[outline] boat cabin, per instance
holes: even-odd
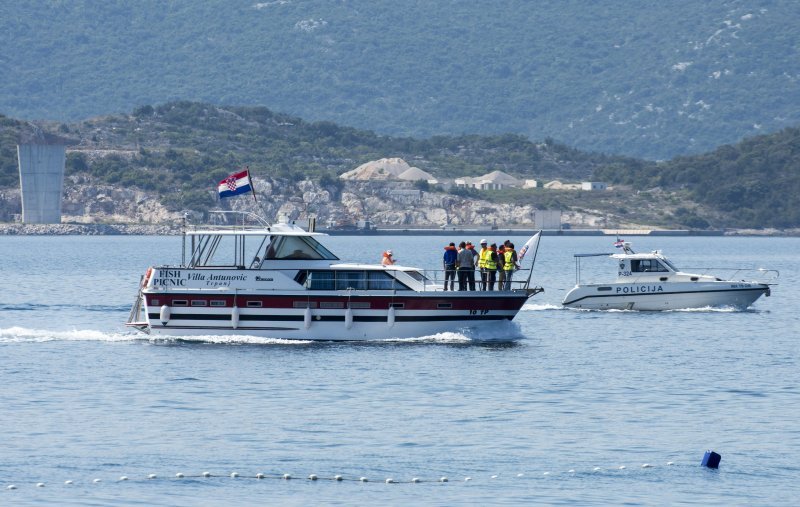
[[[331,291],[348,290],[413,290],[420,291],[437,289],[436,283],[416,268],[394,265],[353,264],[335,263],[340,259],[317,240],[323,233],[309,232],[291,224],[279,224],[266,227],[197,228],[185,231],[181,268],[193,270],[234,270],[248,272],[276,272],[291,285],[293,281],[298,289]]]

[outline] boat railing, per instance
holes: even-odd
[[[529,289],[529,280],[527,275],[530,269],[518,269],[513,271],[512,280],[506,284],[505,279],[503,283],[504,288],[500,288],[499,270],[495,273],[495,280],[492,290],[525,290]],[[420,271],[424,277],[423,284],[424,290],[428,291],[433,290],[445,290],[444,286],[448,270],[440,269],[428,269]],[[474,273],[475,290],[484,290],[480,271],[477,268]],[[455,290],[459,290],[459,273],[456,268],[453,278]]]
[[[235,265],[228,266],[198,267],[190,269],[225,269],[244,270],[256,273],[265,272],[285,272],[292,278],[299,281],[308,289],[313,290],[408,290],[407,284],[401,279],[393,277],[382,279],[371,279],[369,273],[383,273],[387,271],[372,269],[333,269],[329,270],[317,268],[271,268],[264,270],[254,267],[248,269]],[[414,284],[420,286],[422,291],[445,291],[446,269],[416,270],[400,269],[391,271],[398,273],[406,273],[414,280]],[[512,280],[501,288],[498,275],[492,290],[502,291],[523,290],[533,293],[542,292],[540,287],[530,286],[528,275],[529,269],[518,269],[513,272]],[[475,270],[475,291],[482,290],[481,271]],[[351,273],[358,270],[364,275],[355,279],[351,274],[341,279],[337,277],[337,273]],[[168,290],[177,292],[197,290],[191,287],[168,287]],[[458,271],[456,270],[453,280],[455,291],[459,290]],[[162,266],[165,268],[186,269],[181,266]],[[285,287],[278,289],[259,289],[262,290],[286,290]],[[329,277],[320,277],[321,273],[329,274]]]
[[[225,229],[233,229],[233,230],[257,227],[260,228],[269,228],[270,224],[262,217],[255,213],[246,211],[222,210],[211,210],[209,213],[209,219],[207,223],[201,224],[188,222],[188,217],[184,216],[186,230],[201,231],[208,228],[212,228],[216,230]]]
[[[779,271],[774,269],[756,268],[737,268],[715,267],[692,267],[688,268],[680,268],[681,273],[713,276],[725,280],[730,280],[745,281],[765,283],[775,283],[779,278]]]

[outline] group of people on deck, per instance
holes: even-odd
[[[494,290],[497,283],[497,290],[511,290],[511,284],[514,271],[520,268],[514,244],[507,240],[498,247],[495,243],[488,245],[486,239],[482,239],[480,242],[481,250],[477,252],[471,242],[460,242],[457,249],[455,243],[450,243],[446,248],[443,256],[444,280],[444,290],[455,291],[455,280],[457,275],[459,291],[476,290],[475,270],[478,269],[480,274],[479,290]]]
[[[454,291],[457,277],[459,291],[476,291],[476,281],[475,272],[477,267],[480,274],[478,290],[494,291],[497,284],[497,290],[510,290],[514,271],[520,268],[514,244],[507,240],[498,247],[495,243],[488,245],[487,240],[483,238],[480,242],[481,248],[478,252],[470,241],[460,242],[457,248],[453,242],[444,247],[443,263],[444,275],[444,290]],[[381,265],[395,265],[396,261],[391,250],[385,250],[383,253]]]

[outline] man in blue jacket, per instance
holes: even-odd
[[[448,291],[448,279],[450,282],[450,286],[449,290],[455,290],[456,263],[458,254],[454,243],[452,242],[447,246],[445,247],[445,251],[443,257],[444,281],[444,290]]]

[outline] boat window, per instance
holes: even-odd
[[[423,274],[418,271],[414,271],[408,270],[410,271],[403,271],[407,274],[416,280],[420,282],[423,282],[428,279],[423,275]]]
[[[202,307],[207,306],[207,301],[203,300],[192,300],[191,302],[191,306],[196,307]]]
[[[325,271],[316,270],[312,271],[301,271],[294,279],[299,283],[303,284],[307,289],[314,290],[334,290],[335,286],[335,273],[332,271]]]
[[[319,305],[320,309],[340,309],[344,308],[344,303],[342,302],[320,302]]]
[[[210,302],[210,306],[215,307],[222,307],[226,306],[226,302],[223,300],[211,300]]]
[[[668,266],[671,269],[676,272],[678,271],[678,268],[668,260],[666,259],[662,259],[661,262],[662,262]]]
[[[258,308],[262,307],[262,302],[260,301],[255,301],[249,300],[251,301],[247,301],[246,306],[250,308]]]
[[[150,301],[150,305],[152,306],[155,306],[160,304],[159,299],[153,299]]]
[[[407,286],[393,278],[389,273],[382,271],[311,270],[310,270],[298,271],[294,279],[299,284],[310,290],[345,290],[349,289],[360,290],[408,290]]]
[[[336,290],[343,290],[350,289],[359,290],[365,290],[367,285],[364,271],[336,271]]]
[[[179,306],[183,306],[183,307],[187,306],[188,303],[187,300],[173,300],[171,305],[176,307]]]
[[[403,309],[404,307],[404,303],[390,303],[390,307],[392,308],[399,309]]]
[[[282,260],[296,260],[300,259],[315,260],[334,260],[339,259],[312,237],[298,236],[274,236],[265,253],[265,259]]]
[[[370,309],[371,307],[371,303],[367,302],[352,302],[348,304],[351,309]]]
[[[452,308],[452,304],[450,303],[438,303],[437,305],[437,309],[450,309]]]
[[[368,288],[374,290],[390,290],[396,287],[405,289],[405,286],[403,286],[387,273],[383,271],[370,271],[368,274]]]
[[[316,308],[317,306],[317,302],[305,301],[294,301],[293,304],[293,308],[298,308],[302,309],[309,308]]]
[[[612,289],[612,287],[608,286],[600,286],[602,287],[597,287],[597,291],[611,291]]]
[[[632,272],[668,272],[668,269],[661,264],[658,260],[652,259],[632,259],[631,262],[631,268]]]

